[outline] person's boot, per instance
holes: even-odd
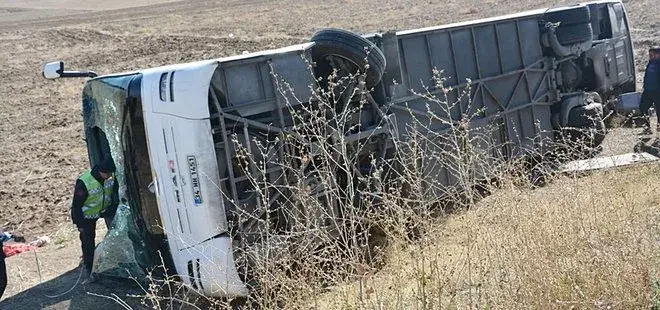
[[[85,266],[85,271],[84,279],[82,283],[83,285],[88,284],[89,284],[96,282],[98,279],[98,277],[93,273],[92,268],[91,266]]]

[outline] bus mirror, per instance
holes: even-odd
[[[64,71],[64,63],[61,61],[56,61],[45,64],[44,69],[42,74],[46,79],[69,78],[87,77],[92,78],[96,77],[98,75],[92,71]]]
[[[45,64],[42,75],[43,74],[44,78],[49,79],[55,79],[59,78],[64,70],[64,63],[61,61],[55,61],[57,62],[52,62]]]

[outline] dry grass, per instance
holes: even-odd
[[[388,254],[387,267],[376,275],[366,277],[357,284],[345,286],[314,301],[318,309],[453,309],[479,308],[483,309],[554,308],[643,309],[657,299],[652,286],[659,276],[660,248],[658,241],[660,211],[658,206],[660,185],[654,181],[660,166],[646,166],[600,173],[579,179],[561,177],[546,187],[533,190],[510,186],[483,200],[472,209],[450,217],[422,239],[419,245],[399,245]]]

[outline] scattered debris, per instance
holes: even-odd
[[[582,160],[572,161],[562,165],[559,168],[559,172],[564,173],[586,172],[630,165],[653,162],[659,160],[660,158],[646,152],[642,152],[638,153],[629,153],[617,155],[593,158]]]
[[[27,243],[20,242],[16,242],[8,243],[4,244],[2,249],[7,258],[24,252],[30,251],[35,248],[44,246],[46,244],[50,243],[50,238],[46,236],[41,236],[35,240]]]

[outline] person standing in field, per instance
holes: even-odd
[[[109,229],[116,212],[118,204],[117,197],[118,185],[114,177],[116,167],[112,159],[108,157],[99,164],[95,165],[92,169],[85,172],[76,181],[71,209],[71,216],[73,223],[78,227],[84,266],[86,270],[86,283],[93,282],[96,280],[92,272],[94,254],[96,246],[95,241],[95,233],[97,220],[102,217]]]
[[[649,59],[644,76],[643,85],[643,91],[641,96],[640,111],[644,118],[645,129],[643,134],[650,134],[651,132],[650,124],[649,109],[654,106],[656,115],[658,120],[656,131],[660,132],[660,47],[651,47],[649,50]]]

